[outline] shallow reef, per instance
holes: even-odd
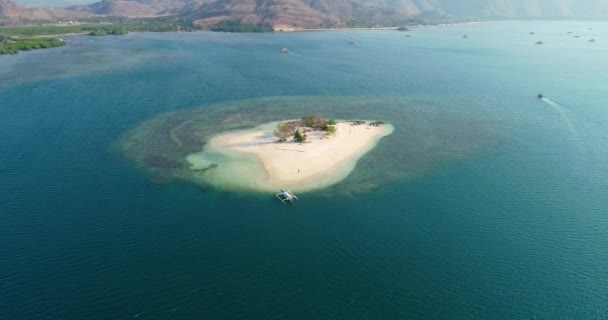
[[[322,114],[328,117],[342,119],[370,119],[389,122],[396,128],[393,134],[381,140],[376,148],[359,160],[354,171],[343,181],[324,190],[324,194],[349,194],[373,191],[383,184],[416,177],[443,163],[468,158],[483,146],[496,140],[495,123],[483,118],[479,106],[469,105],[465,108],[457,108],[432,101],[406,97],[342,97],[294,96],[290,97],[274,97],[222,102],[158,115],[141,124],[124,135],[117,144],[126,157],[157,178],[185,180],[197,184],[206,184],[203,180],[194,178],[202,172],[191,168],[185,156],[201,150],[210,137],[226,131],[250,128],[268,122],[299,117],[303,114]]]

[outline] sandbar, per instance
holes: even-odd
[[[329,135],[324,131],[319,130],[307,132],[307,142],[301,143],[291,141],[279,142],[273,131],[279,122],[268,123],[252,129],[224,133],[211,138],[204,147],[202,151],[188,155],[187,159],[191,164],[191,169],[197,171],[196,178],[202,179],[216,186],[234,189],[257,191],[277,191],[282,188],[294,191],[308,191],[330,186],[344,179],[352,172],[360,158],[375,147],[380,139],[393,133],[393,126],[385,123],[378,126],[370,125],[371,121],[366,121],[362,124],[356,125],[348,121],[338,121],[335,133]]]

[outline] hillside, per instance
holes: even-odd
[[[42,20],[75,19],[92,16],[91,14],[76,12],[69,10],[53,8],[36,7],[32,8],[6,0],[0,0],[0,17],[8,24],[19,24],[27,21],[36,20]]]
[[[7,24],[35,20],[45,20],[74,19],[93,16],[149,17],[175,15],[192,22],[199,27],[207,28],[222,21],[228,21],[252,25],[260,25],[273,26],[277,29],[336,27],[356,26],[360,27],[381,26],[392,26],[424,20],[440,21],[454,19],[608,19],[608,1],[600,0],[468,0],[464,1],[442,0],[104,0],[86,5],[73,6],[66,9],[31,8],[6,0],[0,0],[0,22]]]
[[[74,7],[70,9],[97,14],[129,16],[143,16],[173,14],[178,14],[191,17],[203,25],[226,19],[241,20],[251,23],[261,23],[313,27],[324,25],[334,26],[347,25],[351,21],[359,21],[354,24],[384,24],[402,21],[415,17],[431,17],[485,19],[608,19],[608,1],[600,0],[468,0],[464,1],[442,0],[103,0],[90,5]]]
[[[88,5],[70,7],[69,10],[99,15],[141,17],[168,15],[176,15],[193,21],[196,26],[207,28],[221,21],[237,21],[247,24],[275,26],[275,29],[341,27],[354,25],[359,26],[394,25],[403,23],[414,16],[419,12],[412,3],[403,8],[379,7],[350,0],[163,0],[104,0]]]
[[[300,1],[286,0],[224,0],[205,4],[192,13],[186,14],[198,25],[204,27],[208,26],[223,20],[238,20],[248,24],[262,24],[274,26],[278,26],[282,25],[286,26],[303,28],[306,27],[337,26],[340,24],[338,19],[330,14],[321,12],[312,8],[305,3]]]
[[[141,17],[177,14],[186,10],[198,8],[206,0],[104,0],[87,5],[82,5],[69,7],[68,9],[74,11],[85,12],[98,15],[117,16],[136,16]]]

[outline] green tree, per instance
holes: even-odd
[[[227,20],[216,23],[208,29],[217,32],[247,32],[251,33],[268,32],[274,32],[272,26],[263,24],[248,24],[238,20]]]
[[[301,133],[299,129],[297,129],[294,134],[294,140],[297,142],[302,143],[306,141],[306,135]]]
[[[105,36],[109,33],[104,29],[96,29],[98,30],[94,30],[89,33],[90,36]]]

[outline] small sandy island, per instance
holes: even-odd
[[[191,154],[186,158],[192,165],[191,169],[198,172],[197,177],[217,186],[244,190],[267,191],[277,191],[282,188],[297,191],[306,191],[326,187],[341,181],[351,173],[357,162],[364,154],[373,149],[381,138],[392,133],[394,126],[378,121],[342,121],[326,120],[319,116],[308,116],[298,120],[293,120],[265,124],[250,130],[230,132],[216,136],[209,141],[201,152]]]

